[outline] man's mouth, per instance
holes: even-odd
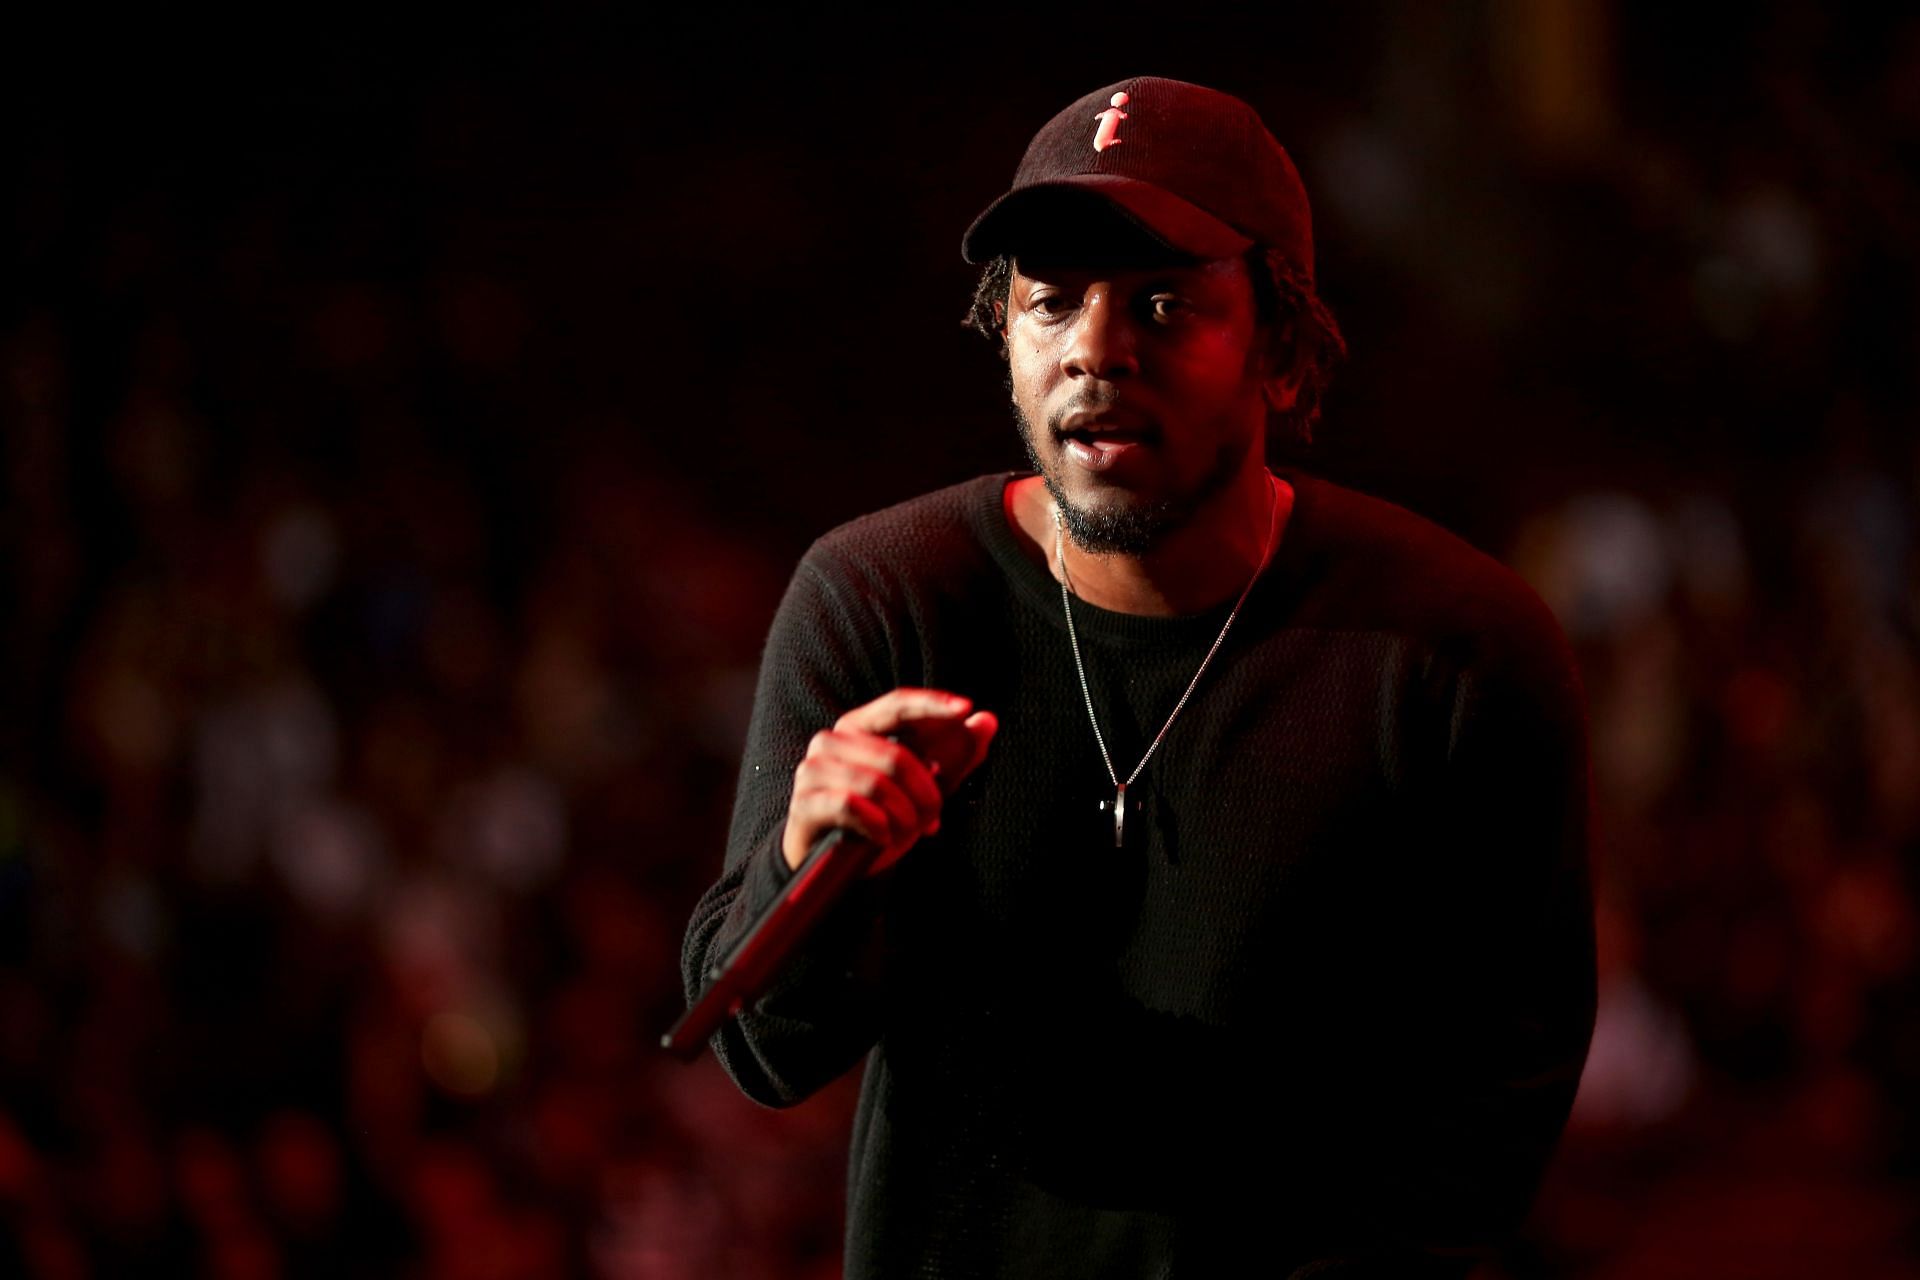
[[[1095,436],[1085,438],[1070,436],[1066,440],[1065,451],[1070,459],[1091,471],[1105,471],[1117,463],[1122,457],[1140,447],[1144,440],[1138,436],[1124,438]]]
[[[1105,419],[1094,413],[1075,413],[1064,418],[1054,432],[1070,459],[1091,471],[1106,471],[1129,452],[1154,441],[1155,434],[1149,427],[1121,420]]]

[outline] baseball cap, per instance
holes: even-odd
[[[962,241],[962,258],[975,265],[1002,253],[1016,252],[1037,233],[1058,233],[1060,220],[1087,209],[1087,197],[1096,197],[1165,247],[1200,258],[1231,257],[1259,243],[1277,249],[1310,281],[1313,273],[1311,217],[1305,190],[1290,158],[1249,104],[1229,94],[1195,84],[1155,77],[1134,77],[1095,90],[1066,107],[1039,130],[1028,146],[1008,192],[989,205],[970,225]]]

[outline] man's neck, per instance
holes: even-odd
[[[1277,547],[1291,512],[1293,490],[1283,481],[1271,477],[1263,466],[1242,471],[1232,486],[1147,554],[1092,554],[1061,537],[1071,589],[1081,600],[1112,611],[1141,615],[1170,616],[1199,613],[1239,597],[1262,563],[1270,542]],[[1010,525],[1029,553],[1059,579],[1052,497],[1036,475],[1008,485],[1002,500]]]

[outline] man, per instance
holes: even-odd
[[[973,319],[1000,342],[1032,473],[983,476],[842,526],[809,548],[778,611],[765,652],[723,876],[697,907],[684,950],[689,992],[829,830],[841,826],[881,847],[879,857],[763,999],[714,1038],[739,1087],[767,1105],[793,1104],[866,1058],[851,1159],[846,1268],[849,1276],[1460,1276],[1521,1219],[1565,1118],[1591,1035],[1594,990],[1584,710],[1565,639],[1535,595],[1497,563],[1410,512],[1266,460],[1269,430],[1307,431],[1340,337],[1315,295],[1307,199],[1288,156],[1242,101],[1199,86],[1142,77],[1101,88],[1061,112],[1034,137],[1010,190],[969,228],[963,252],[985,268]]]

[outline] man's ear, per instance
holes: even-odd
[[[1270,377],[1263,381],[1262,387],[1263,395],[1270,409],[1275,412],[1285,412],[1291,410],[1298,401],[1302,379],[1300,372],[1297,368],[1286,375]]]
[[[992,302],[996,328],[1004,340],[1007,330],[1007,321],[1006,317],[1007,305],[1005,299],[997,299]]]
[[[1300,327],[1291,319],[1278,326],[1270,333],[1263,363],[1262,394],[1273,412],[1285,412],[1293,408],[1298,400],[1307,369],[1308,354],[1297,339]]]

